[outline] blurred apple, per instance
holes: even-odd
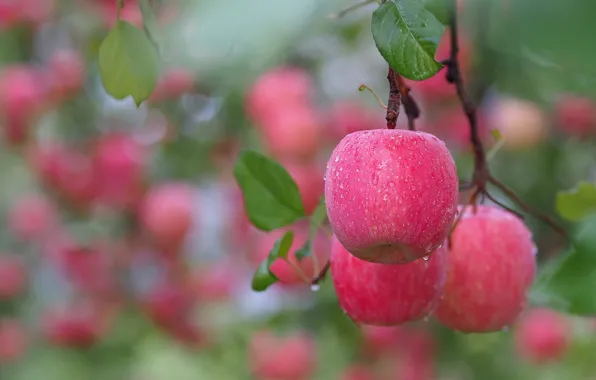
[[[76,51],[72,50],[58,50],[53,52],[48,63],[48,79],[51,95],[58,101],[63,100],[75,94],[82,89],[84,85],[86,72],[85,63],[82,56]]]
[[[557,122],[557,126],[563,131],[571,135],[582,137],[596,133],[596,107],[591,99],[571,94],[563,94],[556,99],[555,106],[555,114]]]
[[[57,222],[57,217],[58,211],[52,203],[45,196],[34,194],[36,195],[28,195],[20,198],[15,201],[10,210],[8,216],[8,226],[10,230],[16,237],[25,241],[38,241],[41,239],[54,228]]]
[[[0,255],[0,301],[12,298],[18,295],[24,291],[27,279],[27,275],[26,268],[20,259],[12,255],[2,254],[4,255]]]
[[[546,117],[543,111],[535,104],[531,102],[519,99],[511,98],[499,98],[489,111],[488,120],[491,129],[497,130],[501,133],[505,147],[511,149],[523,149],[533,147],[548,137],[548,129]]]
[[[0,320],[0,364],[7,364],[12,363],[20,359],[24,354],[27,348],[27,339],[25,331],[22,325],[16,320],[4,318]]]

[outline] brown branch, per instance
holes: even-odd
[[[397,120],[399,115],[399,111],[401,104],[401,94],[399,90],[399,86],[397,80],[397,76],[393,69],[389,66],[387,77],[389,84],[389,98],[388,98],[386,115],[387,127],[389,129],[396,129]]]
[[[336,13],[330,14],[328,18],[337,19],[344,17],[347,14],[358,9],[367,5],[375,2],[377,0],[365,0],[358,3],[356,3]]]
[[[538,211],[527,204],[516,195],[514,191],[510,189],[505,185],[501,182],[495,178],[491,176],[489,179],[490,183],[497,187],[500,190],[510,199],[518,205],[522,209],[526,212],[532,215],[543,222],[551,227],[555,231],[561,235],[564,238],[568,240],[569,238],[567,233],[564,228],[557,223],[554,219],[549,216]]]

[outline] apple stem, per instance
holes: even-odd
[[[317,285],[322,281],[324,280],[330,267],[330,262],[328,259],[326,263],[324,266],[317,276],[311,281],[311,285]]]
[[[301,268],[299,267],[294,263],[287,259],[284,259],[285,262],[290,265],[290,266],[294,271],[302,280],[304,282],[307,284],[309,284],[312,282],[311,281]]]
[[[492,176],[489,170],[487,156],[479,132],[476,106],[467,95],[458,59],[459,48],[457,22],[457,0],[451,0],[449,15],[450,41],[451,45],[450,58],[442,62],[447,67],[446,80],[456,86],[456,91],[464,112],[468,120],[470,128],[470,140],[473,150],[475,160],[474,169],[471,182],[475,188],[468,205],[476,206],[478,196],[485,197],[510,212],[520,217],[520,213],[511,209],[495,199],[488,191],[487,184],[492,184],[500,190],[511,200],[527,213],[535,217],[548,225],[565,239],[569,239],[565,230],[552,218],[534,209],[520,199],[514,191]]]
[[[387,77],[389,84],[389,97],[387,107],[386,120],[388,129],[395,129],[396,127],[400,106],[403,106],[405,112],[408,120],[408,130],[416,130],[415,125],[415,119],[420,116],[420,110],[415,100],[410,93],[410,89],[406,84],[402,76],[389,67]]]

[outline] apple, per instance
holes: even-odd
[[[103,296],[111,296],[117,293],[117,286],[113,271],[113,266],[110,260],[109,250],[103,250],[98,247],[85,247],[77,245],[64,245],[59,252],[59,263],[67,279],[81,291],[90,295]]]
[[[515,343],[517,351],[522,357],[536,364],[559,360],[563,357],[569,348],[571,335],[571,327],[569,322],[565,316],[553,310],[538,308],[529,311],[521,316],[515,328],[514,333]]]
[[[286,231],[291,230],[294,232],[294,239],[287,257],[288,261],[296,265],[305,275],[309,279],[316,277],[315,267],[314,263],[313,256],[317,258],[320,270],[325,263],[329,254],[329,240],[320,230],[316,235],[311,248],[313,255],[303,258],[299,263],[294,254],[308,241],[309,232],[308,224],[298,222],[294,225],[289,227],[280,229],[267,233],[260,233],[257,239],[253,260],[255,263],[259,263],[266,258],[273,247],[276,240],[282,236]],[[278,279],[281,284],[290,285],[304,283],[300,276],[289,263],[281,259],[277,259],[271,266],[271,271]]]
[[[9,211],[8,216],[8,226],[11,232],[18,238],[25,241],[38,241],[51,231],[57,223],[57,216],[58,212],[53,204],[46,197],[39,195],[28,195],[16,200]]]
[[[257,125],[256,126],[261,128],[270,116],[276,113],[276,109],[280,110],[297,105],[307,105],[313,85],[308,73],[303,69],[295,67],[278,67],[261,75],[255,82],[247,92],[245,108],[248,115]]]
[[[187,287],[180,283],[172,281],[165,281],[152,289],[145,297],[142,302],[150,318],[159,326],[167,329],[185,321],[194,306],[194,299],[191,293]]]
[[[328,162],[326,174],[325,192],[327,212],[331,226],[337,238],[348,251],[362,260],[386,264],[407,263],[428,255],[442,245],[454,220],[458,198],[458,178],[454,161],[443,141],[428,133],[403,130],[378,129],[351,133],[341,140],[334,150]]]
[[[520,218],[509,212],[493,206],[478,205],[475,212],[471,205],[460,210],[463,214],[452,234],[449,251],[449,268],[443,296],[435,314],[436,319],[444,325],[452,329],[464,332],[492,332],[501,330],[512,325],[526,304],[526,294],[533,281],[536,270],[536,247],[533,242],[531,232]]]
[[[0,364],[6,364],[15,362],[24,354],[27,348],[27,338],[24,329],[18,321],[5,318],[0,320]]]
[[[404,342],[403,349],[401,355],[401,360],[397,362],[396,374],[396,378],[402,380],[431,380],[436,379],[436,373],[434,360],[435,342],[433,337],[428,331],[422,330],[413,330]]]
[[[96,141],[92,158],[93,171],[97,181],[97,200],[103,204],[117,208],[134,208],[142,196],[143,188],[143,173],[146,153],[143,147],[135,141],[132,137],[122,133],[110,133],[101,137]]]
[[[349,366],[343,370],[340,376],[340,380],[375,380],[375,375],[373,370],[362,365],[354,364]]]
[[[570,94],[564,94],[557,98],[555,105],[555,115],[557,122],[557,127],[571,135],[582,137],[596,132],[596,108],[591,99]]]
[[[277,380],[297,380],[309,378],[314,372],[316,365],[316,342],[311,336],[301,332],[297,332],[283,337],[277,336],[269,331],[263,330],[255,333],[250,342],[248,350],[249,360],[252,369],[252,373],[260,379]]]
[[[42,331],[47,340],[58,346],[73,348],[88,348],[94,345],[98,341],[105,329],[105,325],[97,314],[95,308],[84,305],[70,305],[67,307],[63,307],[50,310],[45,314],[42,320]]]
[[[85,80],[85,62],[82,57],[77,51],[71,50],[56,50],[51,56],[48,63],[49,69],[49,76],[50,90],[53,96],[60,100],[67,98],[75,94],[83,88]]]
[[[310,215],[317,207],[324,192],[324,170],[315,163],[311,162],[303,163],[289,161],[287,162],[281,162],[282,164],[292,177],[296,183],[300,192],[306,213]]]
[[[343,310],[354,322],[359,323],[380,326],[391,326],[424,318],[430,314],[438,303],[441,296],[446,274],[446,248],[441,247],[427,257],[404,264],[381,264],[360,260],[345,249],[335,237],[332,242],[330,261],[330,267],[334,286],[340,306]]]
[[[548,126],[545,114],[538,106],[532,102],[524,100],[512,98],[501,98],[496,101],[489,110],[488,121],[491,130],[498,130],[502,135],[504,147],[511,149],[523,149],[532,147],[538,144],[548,137]]]
[[[155,88],[149,99],[149,101],[154,103],[179,97],[194,90],[195,84],[195,76],[191,71],[180,67],[172,67],[166,69],[161,75]]]
[[[261,130],[261,138],[266,149],[270,153],[275,157],[281,159],[309,159],[317,153],[321,143],[322,134],[321,121],[312,106],[306,105],[289,104],[280,108],[275,108],[271,109],[269,114],[263,122]]]
[[[189,184],[179,182],[169,182],[157,186],[149,190],[145,197],[141,206],[141,213],[140,217],[143,224],[146,229],[151,235],[158,246],[165,249],[169,252],[174,252],[179,249],[190,230],[194,219],[194,210],[193,209],[195,204],[193,191]]]
[[[26,285],[27,275],[25,266],[21,261],[14,256],[8,255],[0,255],[0,301],[12,298],[23,292]]]
[[[193,287],[200,301],[210,301],[214,302],[227,300],[235,289],[238,284],[241,273],[237,264],[230,260],[224,260],[226,261],[216,262],[206,266],[194,272],[192,278]]]
[[[372,110],[354,101],[345,100],[334,103],[331,107],[327,119],[328,126],[325,130],[333,140],[340,139],[350,133],[365,130],[375,129],[382,122],[383,114],[382,110],[378,112],[379,117],[376,117]]]

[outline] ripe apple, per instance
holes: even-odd
[[[179,97],[194,90],[195,84],[195,77],[193,73],[185,68],[173,67],[167,69],[162,73],[154,90],[149,99],[150,102],[158,102]]]
[[[267,151],[277,158],[284,159],[309,159],[317,153],[321,143],[322,134],[321,121],[312,106],[299,104],[290,104],[279,108],[274,108],[269,111],[270,112],[266,119],[262,122],[261,137]]]
[[[362,329],[364,344],[364,354],[372,354],[373,357],[388,354],[394,354],[398,347],[401,339],[404,334],[402,326],[383,326],[363,325],[361,331]]]
[[[71,50],[58,50],[53,53],[48,62],[49,70],[49,81],[50,91],[57,100],[62,100],[75,94],[83,88],[85,80],[85,63],[82,57],[77,51]]]
[[[337,145],[328,162],[325,187],[326,206],[331,227],[337,238],[347,250],[360,259],[372,262],[389,264],[406,263],[428,255],[442,245],[453,223],[458,199],[458,179],[454,160],[443,142],[431,134],[404,130],[377,129],[352,133],[348,135]]]
[[[488,121],[490,128],[500,131],[503,139],[504,147],[511,149],[521,149],[533,147],[545,139],[548,134],[548,127],[546,117],[543,111],[535,104],[529,101],[512,98],[503,98],[498,100],[490,109],[488,116]]]
[[[27,340],[25,330],[18,321],[4,318],[6,319],[0,319],[0,364],[6,364],[15,362],[23,355],[27,347]]]
[[[53,204],[45,197],[40,195],[27,195],[15,201],[10,210],[8,216],[8,227],[15,236],[25,241],[29,240],[38,241],[51,231],[57,222],[57,211]]]
[[[187,287],[180,283],[171,281],[166,281],[153,288],[147,296],[143,299],[143,304],[150,318],[159,326],[166,329],[183,322],[187,319],[189,313],[194,306],[194,299],[191,293]]]
[[[191,187],[185,183],[172,182],[162,184],[150,189],[143,202],[141,209],[141,220],[146,229],[152,236],[158,246],[172,252],[177,250],[183,242],[191,227],[193,220],[194,195]]]
[[[18,295],[24,290],[27,278],[26,269],[22,262],[14,256],[4,255],[0,255],[0,301],[9,299]]]
[[[286,259],[300,268],[307,278],[311,279],[316,276],[313,258],[315,255],[319,264],[319,270],[323,267],[329,254],[329,241],[323,232],[318,232],[314,239],[312,246],[313,255],[303,258],[299,263],[296,258],[295,254],[306,242],[308,238],[308,224],[298,223],[290,227],[276,230],[272,232],[260,234],[256,243],[254,255],[254,261],[258,263],[265,259],[273,247],[276,240],[282,236],[288,230],[294,231],[294,240]],[[271,266],[271,271],[278,279],[281,284],[290,285],[304,282],[300,276],[289,263],[281,259],[277,259]]]
[[[272,332],[264,330],[254,334],[248,348],[249,360],[253,374],[259,378],[271,380],[296,380],[309,378],[315,370],[316,364],[316,341],[310,336],[304,333],[299,332],[283,337],[274,335]]]
[[[78,305],[72,305],[62,308],[58,308],[48,311],[42,320],[42,330],[45,337],[52,343],[59,346],[75,348],[87,348],[95,344],[100,337],[105,327],[101,320],[97,314],[95,308]]]
[[[516,348],[519,354],[524,358],[534,363],[538,364],[561,359],[567,351],[570,343],[571,331],[571,327],[565,316],[553,310],[539,308],[528,311],[521,317],[515,329],[515,338]]]
[[[257,79],[247,93],[245,106],[248,116],[255,122],[257,127],[261,127],[268,122],[265,121],[274,113],[276,109],[283,109],[297,105],[307,105],[311,90],[313,87],[312,82],[307,72],[300,68],[294,67],[278,67],[263,74]]]
[[[195,293],[200,301],[223,301],[227,300],[238,285],[238,279],[241,278],[238,265],[231,260],[219,261],[206,266],[194,272],[192,277],[192,281]]]
[[[434,354],[435,348],[435,342],[433,337],[428,331],[422,330],[412,330],[403,343],[403,349],[401,353],[401,360],[398,361],[396,371],[396,378],[402,380],[431,380],[436,379],[435,360]]]
[[[555,105],[555,115],[557,120],[557,124],[560,129],[571,135],[582,137],[596,132],[596,108],[591,99],[569,94],[564,94],[557,99]]]
[[[59,264],[67,279],[81,291],[87,294],[98,296],[111,296],[117,293],[117,284],[114,276],[112,264],[110,261],[109,250],[103,250],[96,247],[85,247],[77,245],[65,245],[60,251],[58,256]]]
[[[450,328],[464,332],[489,332],[498,331],[512,324],[526,304],[526,293],[533,281],[536,269],[535,255],[536,251],[531,232],[518,217],[502,209],[490,206],[478,205],[475,213],[471,205],[462,210],[463,215],[452,233],[448,258],[449,264],[448,274],[443,297],[434,314],[438,321]]]
[[[441,247],[427,257],[404,264],[383,264],[373,263],[361,260],[348,252],[335,237],[332,242],[330,261],[333,282],[340,306],[347,315],[357,323],[381,326],[390,326],[420,319],[426,317],[433,311],[441,296],[446,274],[446,248]]]

